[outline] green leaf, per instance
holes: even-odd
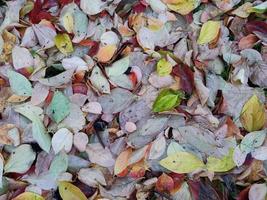
[[[190,173],[198,169],[200,169],[204,167],[205,166],[203,162],[196,156],[190,153],[186,152],[177,152],[173,154],[172,154],[165,158],[160,161],[160,165],[173,172],[178,173]]]
[[[218,21],[208,21],[204,23],[201,29],[199,37],[197,41],[197,43],[202,45],[210,42],[216,38],[220,31],[220,22]]]
[[[86,196],[85,196],[79,188],[74,185],[70,183],[65,181],[61,181],[59,184],[59,191],[60,195],[63,200],[87,200]]]
[[[240,150],[246,153],[250,153],[252,151],[257,147],[261,146],[263,143],[265,139],[266,135],[266,129],[265,129],[261,131],[255,131],[248,134],[243,138],[240,144]]]
[[[54,177],[58,177],[58,175],[62,174],[60,173],[66,172],[66,171],[68,167],[68,158],[67,154],[62,152],[63,153],[58,154],[53,160],[51,164],[49,169],[49,173]]]
[[[249,9],[249,12],[253,13],[251,12],[253,12],[257,13],[262,14],[266,12],[267,12],[267,2],[264,2],[260,4]]]
[[[54,94],[51,102],[47,109],[47,114],[57,123],[61,122],[65,117],[69,115],[70,111],[70,103],[68,99],[62,92],[58,91],[57,90]]]
[[[103,93],[110,93],[110,85],[108,81],[98,66],[95,66],[92,71],[90,78],[90,81],[95,88],[99,91]]]
[[[22,144],[13,150],[11,154],[4,167],[5,173],[14,172],[19,173],[23,173],[27,172],[30,168],[35,159],[36,155],[36,154],[33,150],[29,144]]]
[[[169,145],[167,149],[167,154],[168,156],[175,153],[179,152],[183,152],[185,151],[184,149],[179,143],[172,141]]]
[[[12,90],[16,95],[23,96],[31,96],[32,94],[32,88],[31,84],[27,78],[19,73],[9,70],[11,71],[8,71],[7,75],[9,79],[10,85]]]
[[[209,171],[218,172],[226,172],[232,169],[237,165],[234,163],[233,156],[234,149],[232,148],[231,148],[228,153],[229,154],[220,159],[215,157],[211,156],[207,158],[207,162],[206,166]]]
[[[48,153],[49,153],[51,144],[51,139],[48,133],[47,133],[42,121],[40,117],[43,113],[43,111],[40,107],[29,105],[25,105],[15,108],[15,111],[19,113],[27,118],[32,121],[32,133],[33,137],[42,149]]]
[[[130,63],[129,56],[125,57],[113,63],[110,67],[106,67],[105,69],[107,76],[118,76],[124,73],[128,68]]]
[[[155,101],[153,105],[153,111],[155,112],[159,112],[171,110],[173,108],[179,105],[181,101],[184,97],[184,93],[181,91],[177,91],[170,89],[163,89],[159,94]]]
[[[163,58],[159,60],[157,64],[157,72],[159,76],[165,76],[169,75],[172,71],[172,67],[171,63],[170,63],[164,58]]]
[[[44,200],[46,199],[41,196],[32,192],[25,192],[23,193],[22,193],[12,200]]]
[[[65,34],[59,34],[55,36],[54,41],[56,46],[59,50],[62,53],[66,55],[67,54],[73,52],[73,49],[72,42],[68,34],[64,33]]]
[[[265,111],[264,106],[260,101],[256,95],[253,95],[245,104],[242,109],[241,113],[240,120],[243,126],[248,132],[260,130],[262,128],[263,128],[265,121]]]
[[[85,35],[84,36],[87,34],[88,23],[88,19],[86,14],[81,11],[76,9],[74,12],[74,34],[77,36]]]

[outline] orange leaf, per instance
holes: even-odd
[[[121,154],[117,157],[114,168],[114,173],[115,175],[119,175],[121,173],[126,171],[123,170],[127,169],[128,163],[129,158],[132,152],[132,148],[131,150],[130,148],[126,150],[120,153]],[[120,175],[127,175],[124,173],[122,174]]]
[[[108,46],[100,47],[100,48],[96,56],[96,57],[98,60],[99,61],[104,63],[109,61],[113,56],[116,50],[117,49],[115,45],[106,45]]]
[[[171,191],[174,187],[174,181],[171,177],[164,173],[158,178],[158,180],[156,184],[156,189],[159,191]]]

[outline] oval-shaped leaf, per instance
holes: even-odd
[[[12,91],[16,94],[20,96],[31,96],[32,94],[32,86],[28,79],[19,73],[10,70],[7,75],[8,75],[9,80]]]
[[[14,198],[13,200],[44,200],[46,199],[41,196],[37,194],[30,192],[25,192],[21,194]]]
[[[178,152],[176,153],[171,155],[165,158],[160,161],[160,165],[173,172],[180,173],[189,173],[202,168],[205,166],[203,162],[196,156],[190,153],[186,152]]]
[[[63,200],[87,200],[86,196],[85,196],[79,188],[72,184],[68,182],[64,181],[63,181],[59,183],[59,191],[60,195]]]
[[[20,173],[24,173],[29,170],[34,160],[35,160],[36,154],[33,150],[30,145],[26,144],[23,144],[13,150],[11,154],[4,167],[5,173],[13,172]]]
[[[58,91],[57,90],[54,94],[54,95],[50,104],[47,109],[47,114],[57,123],[61,122],[65,117],[69,115],[70,111],[70,103],[68,99],[62,92]]]
[[[172,71],[172,67],[171,63],[170,63],[164,58],[163,58],[159,60],[157,64],[157,72],[159,76],[164,76],[169,75]]]
[[[234,161],[233,158],[234,149],[230,149],[228,155],[227,155],[220,159],[215,157],[210,156],[210,157],[207,158],[207,165],[206,163],[207,168],[209,171],[218,172],[224,172],[228,171],[232,169],[236,166]]]
[[[240,119],[243,126],[246,130],[250,132],[259,130],[264,126],[265,120],[265,111],[264,106],[260,101],[256,95],[253,95],[245,104],[242,109]]]
[[[56,36],[54,40],[56,47],[58,48],[61,53],[66,54],[73,52],[73,48],[71,40],[68,34],[64,33],[65,34],[60,34],[56,35]]]
[[[197,43],[203,45],[201,44],[206,44],[210,42],[216,38],[220,31],[220,22],[218,21],[209,21],[205,23],[204,23],[201,29],[199,37]]]
[[[163,89],[159,94],[155,101],[153,105],[153,110],[154,112],[158,112],[167,111],[179,105],[182,99],[183,97],[184,99],[184,93],[181,91],[177,91],[170,89]]]

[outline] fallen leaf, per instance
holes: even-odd
[[[220,32],[220,22],[218,21],[207,21],[209,22],[205,22],[201,28],[200,34],[198,38],[197,43],[201,45],[206,44],[214,40]]]
[[[67,200],[87,200],[86,196],[85,196],[79,188],[74,185],[70,183],[65,181],[61,181],[60,183],[59,181],[59,193],[62,199]]]
[[[6,173],[13,172],[20,173],[24,173],[28,171],[33,163],[36,157],[36,153],[33,150],[29,144],[22,144],[14,149],[10,155],[10,156],[6,163],[5,162],[4,171]]]
[[[96,55],[97,60],[100,62],[106,63],[106,62],[110,61],[117,49],[118,48],[114,45],[105,45],[107,46],[100,47]]]
[[[190,153],[186,152],[177,152],[173,154],[172,154],[165,158],[160,161],[160,165],[173,172],[178,173],[189,173],[194,171],[205,167],[204,163],[198,158],[194,155]]]
[[[264,126],[265,120],[265,112],[263,104],[260,101],[256,95],[253,95],[244,105],[241,112],[240,116],[240,120],[243,126],[246,130],[250,132],[259,130]]]
[[[85,184],[91,187],[97,187],[99,183],[100,184],[104,186],[106,185],[106,181],[104,175],[99,169],[89,168],[82,168],[78,173],[78,179]]]
[[[69,130],[65,128],[61,128],[53,135],[52,140],[52,147],[55,153],[56,154],[60,152],[60,151],[64,149],[67,154],[70,150],[71,150],[73,142],[73,133],[69,131]]]
[[[25,192],[21,194],[14,198],[12,199],[15,200],[44,200],[46,199],[41,196],[32,192]]]
[[[209,171],[218,172],[224,172],[228,171],[232,169],[236,166],[234,160],[233,162],[233,157],[234,149],[230,149],[227,155],[220,159],[215,157],[210,156],[210,157],[207,158],[207,165],[206,163],[207,168]]]
[[[126,169],[128,165],[128,161],[132,152],[131,148],[128,148],[128,149],[120,153],[116,160],[114,168],[114,174],[116,175],[120,175],[120,173],[121,173]]]
[[[58,91],[56,91],[53,96],[52,100],[47,109],[47,114],[57,123],[61,122],[65,117],[69,115],[70,111],[70,103],[68,99],[62,92]]]
[[[66,54],[73,52],[73,48],[71,40],[69,36],[70,35],[63,33],[65,34],[59,34],[55,36],[54,41],[56,46],[59,50],[61,53]]]
[[[26,77],[14,71],[8,71],[8,76],[12,91],[16,94],[22,96],[31,96],[32,94],[32,88],[31,84]]]
[[[180,104],[182,99],[184,98],[184,93],[181,91],[177,91],[170,89],[163,89],[159,94],[155,101],[153,105],[153,111],[155,112],[159,112],[171,110],[173,108],[174,108]]]

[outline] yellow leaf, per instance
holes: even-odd
[[[190,13],[196,6],[196,0],[178,0],[174,1],[171,1],[170,5],[168,2],[167,6],[169,9],[174,11],[182,15],[186,15]]]
[[[98,60],[99,61],[105,63],[103,62],[108,62],[113,56],[116,50],[117,49],[115,45],[108,45],[101,47],[98,52],[96,56],[96,57]]]
[[[74,29],[74,21],[73,16],[71,12],[68,13],[67,13],[63,16],[62,20],[64,28],[65,28],[68,33],[72,33]]]
[[[162,60],[161,58],[157,64],[157,72],[159,76],[166,76],[170,74],[172,70],[172,66],[171,63],[169,63],[166,59],[162,58]]]
[[[214,157],[211,156],[207,158],[207,162],[206,166],[209,171],[218,172],[224,172],[228,171],[232,169],[236,166],[233,160],[233,154],[234,150],[232,147],[229,151],[228,155],[225,156],[221,159]]]
[[[260,101],[256,95],[253,95],[245,104],[242,109],[240,120],[244,128],[249,132],[256,131],[262,129],[264,125],[265,121],[265,113],[264,106]]]
[[[206,44],[210,42],[216,38],[219,33],[220,29],[220,22],[218,21],[209,21],[205,23],[204,23],[201,29],[199,37],[197,43],[200,44]]]
[[[160,165],[173,172],[178,173],[189,173],[195,171],[196,169],[203,168],[204,166],[204,164],[199,158],[192,154],[187,152],[179,152],[172,154],[165,158],[160,161]]]
[[[237,16],[242,18],[246,18],[250,15],[249,10],[253,5],[252,3],[248,2],[246,2],[246,3],[242,5],[233,11],[232,14],[237,15]]]
[[[13,199],[11,200],[45,200],[43,197],[37,194],[30,192],[25,192],[21,194]]]
[[[87,198],[82,192],[79,188],[74,185],[70,183],[65,181],[61,181],[59,184],[59,191],[60,195],[63,200],[87,200]]]
[[[65,34],[60,34],[56,35],[56,36],[54,40],[55,40],[55,44],[56,46],[59,50],[61,52],[64,54],[67,54],[72,52],[73,50],[72,42],[68,34],[64,33]]]
[[[127,167],[128,165],[128,161],[130,156],[132,152],[132,150],[130,149],[128,149],[124,151],[117,157],[114,168],[114,174],[117,175],[124,171]]]

